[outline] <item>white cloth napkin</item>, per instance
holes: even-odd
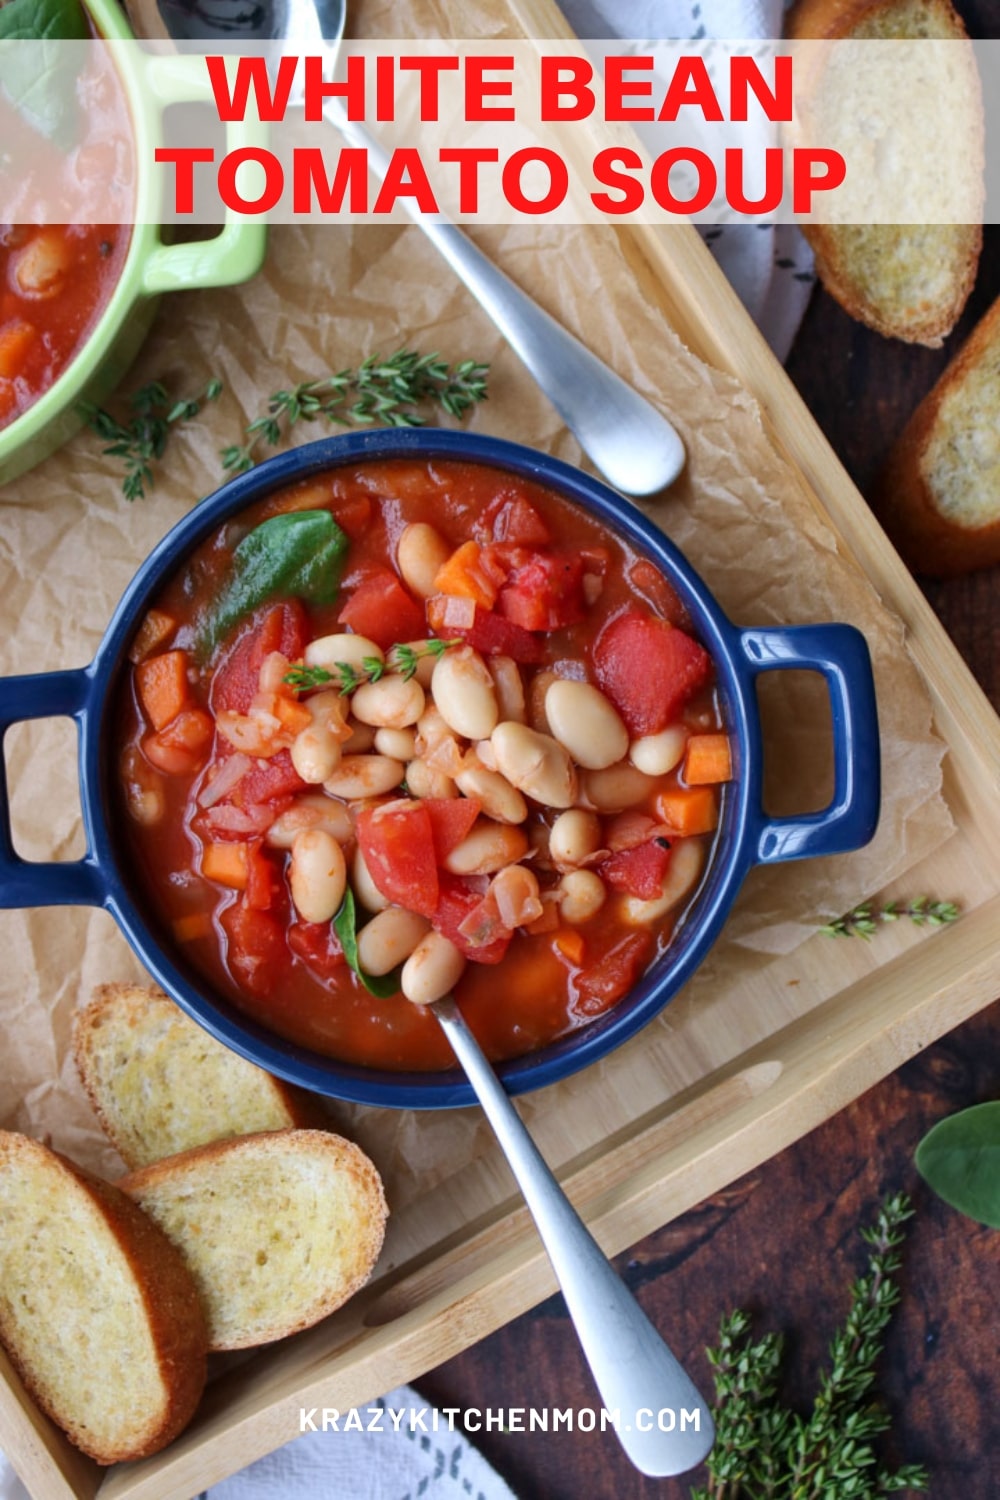
[[[205,1492],[205,1500],[379,1500],[516,1500],[511,1491],[460,1430],[449,1431],[446,1418],[435,1420],[417,1392],[404,1386],[381,1398],[385,1411],[407,1413],[395,1426],[387,1415],[378,1431],[310,1431]],[[786,356],[807,303],[813,280],[811,253],[794,227],[762,225],[699,226],[708,246],[780,359]],[[781,34],[782,0],[558,0],[580,38],[768,38]],[[0,1453],[0,1500],[32,1500],[7,1461]],[[415,1423],[408,1414],[427,1413]]]

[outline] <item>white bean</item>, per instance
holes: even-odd
[[[464,769],[454,778],[458,789],[467,796],[476,798],[487,816],[501,823],[518,824],[526,819],[528,812],[527,804],[522,794],[498,772],[481,766]]]
[[[424,690],[415,679],[406,680],[401,675],[390,673],[376,681],[363,683],[355,692],[352,699],[352,713],[357,720],[374,726],[400,729],[415,724],[423,714],[426,700]]]
[[[546,669],[534,674],[529,687],[526,708],[527,723],[536,731],[547,734],[552,734],[545,711],[545,700],[549,688],[558,678],[554,671]]]
[[[656,921],[687,898],[693,891],[701,876],[705,860],[705,848],[699,839],[680,839],[674,843],[660,896],[647,900],[632,896],[625,897],[622,903],[622,917],[629,925],[644,926]]]
[[[404,762],[414,758],[416,751],[416,736],[413,728],[398,728],[382,727],[375,731],[373,745],[376,753]]]
[[[635,739],[630,746],[629,758],[634,766],[646,775],[655,776],[665,775],[678,765],[683,756],[687,739],[687,731],[683,726],[673,725],[659,733]]]
[[[564,875],[559,883],[558,889],[560,902],[559,908],[561,917],[571,924],[582,924],[594,916],[602,907],[606,898],[606,891],[602,880],[591,870],[574,870]]]
[[[367,911],[378,913],[387,909],[391,904],[375,884],[365,861],[360,847],[357,847],[352,861],[351,882],[356,900]]]
[[[529,848],[527,837],[521,829],[513,825],[495,822],[479,817],[467,836],[443,859],[444,868],[456,875],[491,874],[523,858]]]
[[[405,997],[417,1004],[429,1004],[441,998],[451,990],[461,977],[466,965],[466,958],[452,942],[441,934],[432,930],[419,943],[404,965],[401,978],[401,987]]]
[[[498,723],[499,711],[493,680],[480,654],[469,647],[450,648],[436,663],[431,684],[433,699],[448,727],[456,734],[472,740],[487,738]]]
[[[148,763],[136,745],[130,745],[122,754],[120,766],[128,812],[135,821],[144,826],[152,826],[160,822],[165,815],[166,803],[163,779]]]
[[[500,773],[524,794],[550,807],[568,808],[576,801],[577,777],[568,753],[554,738],[518,723],[505,722],[498,725],[490,738]]]
[[[570,809],[560,814],[553,823],[549,835],[549,857],[559,867],[576,867],[601,847],[601,828],[599,820],[593,812],[580,809]]]
[[[430,925],[425,917],[400,907],[390,906],[373,917],[358,934],[358,957],[363,971],[375,976],[383,976],[405,961],[430,929]]]
[[[657,779],[645,775],[629,762],[624,760],[603,769],[586,771],[581,779],[580,800],[584,806],[605,813],[620,812],[641,802],[657,787]]]
[[[485,658],[487,667],[493,680],[497,698],[500,719],[506,721],[525,722],[526,714],[526,703],[523,683],[518,665],[512,658],[502,655],[491,655]]]
[[[435,581],[438,573],[450,556],[452,548],[432,525],[425,523],[411,523],[405,527],[400,536],[397,547],[397,564],[405,584],[417,596],[425,599],[437,592]]]
[[[335,690],[325,690],[303,701],[313,718],[312,725],[299,732],[292,744],[290,752],[293,765],[303,780],[311,784],[321,784],[334,772],[341,760],[343,731],[346,717],[345,699]]]
[[[304,660],[307,666],[322,668],[336,674],[339,663],[345,663],[357,671],[364,671],[364,658],[373,658],[380,662],[384,661],[384,654],[375,642],[363,636],[344,632],[316,638],[305,647]]]
[[[321,829],[308,829],[299,833],[292,844],[289,879],[292,900],[299,915],[307,922],[322,923],[331,921],[341,906],[346,888],[346,864],[341,846],[331,834]]]
[[[455,781],[445,773],[429,765],[425,759],[418,757],[409,761],[406,767],[405,778],[410,794],[416,798],[452,799],[459,795]]]
[[[570,753],[577,765],[594,770],[603,769],[624,758],[629,748],[628,731],[610,700],[597,688],[589,683],[559,678],[550,685],[545,695],[544,706],[551,733]]]
[[[272,847],[290,850],[296,836],[305,829],[320,828],[327,832],[343,845],[353,836],[353,824],[347,808],[341,803],[321,793],[306,793],[298,796],[290,807],[280,814],[271,825],[265,836],[265,842]]]
[[[344,755],[333,773],[323,783],[325,791],[330,795],[349,801],[379,796],[397,787],[404,777],[404,765],[399,761],[379,755]]]
[[[376,731],[373,726],[361,723],[356,720],[349,719],[347,725],[349,732],[348,736],[342,743],[341,747],[343,754],[363,754],[369,752],[374,745]]]
[[[18,290],[25,296],[41,299],[56,295],[61,289],[71,266],[72,250],[65,237],[56,228],[42,228],[30,241],[17,258],[13,271],[13,277]]]

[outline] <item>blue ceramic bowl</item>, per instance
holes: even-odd
[[[134,894],[113,824],[115,755],[113,711],[117,680],[128,646],[152,599],[184,558],[225,519],[277,488],[332,467],[371,458],[453,459],[482,462],[537,482],[577,504],[617,531],[656,565],[677,589],[715,663],[723,712],[734,750],[734,780],[727,789],[717,843],[702,889],[666,953],[614,1009],[580,1031],[498,1069],[509,1092],[518,1093],[557,1081],[598,1060],[644,1027],[691,976],[718,936],[741,883],[751,866],[846,852],[870,841],[877,823],[880,797],[878,725],[871,665],[864,637],[852,626],[837,624],[747,629],[733,626],[683,556],[635,509],[603,484],[564,463],[517,444],[462,433],[423,429],[364,432],[334,437],[282,454],[224,485],[170,532],[139,570],[118,607],[95,659],[84,669],[0,679],[0,730],[21,720],[70,714],[78,722],[81,801],[89,851],[79,862],[43,864],[22,861],[12,849],[5,781],[0,787],[0,907],[91,904],[110,910],[145,968],[186,1011],[222,1042],[277,1075],[324,1095],[367,1104],[423,1109],[473,1104],[473,1093],[460,1073],[391,1073],[342,1064],[270,1034],[219,999],[163,935]],[[819,671],[828,682],[836,767],[834,798],[822,812],[778,819],[762,811],[762,749],[754,683],[762,672],[785,669]]]

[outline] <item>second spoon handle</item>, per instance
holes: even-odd
[[[707,1456],[715,1434],[711,1417],[699,1392],[617,1274],[560,1187],[450,995],[431,1005],[481,1103],[531,1212],[555,1272],[606,1410],[617,1415],[616,1433],[630,1459],[642,1473],[652,1476],[672,1476],[691,1470]]]

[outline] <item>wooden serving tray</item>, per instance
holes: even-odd
[[[958,831],[933,857],[933,870],[912,869],[906,887],[960,895],[965,909],[959,923],[932,936],[899,930],[868,949],[856,944],[832,978],[830,944],[819,938],[798,949],[776,983],[793,985],[735,1035],[697,1031],[684,1081],[641,1106],[626,1124],[601,1134],[603,1072],[583,1075],[592,1097],[596,1136],[572,1148],[546,1146],[569,1193],[609,1254],[622,1250],[781,1150],[994,998],[1000,937],[1000,796],[1000,722],[693,228],[626,228],[617,232],[645,301],[662,310],[695,355],[737,379],[758,401],[769,438],[795,471],[810,502],[908,629],[909,647],[932,700],[937,731],[947,744],[945,795]],[[405,1256],[390,1256],[367,1289],[325,1324],[232,1366],[211,1383],[194,1424],[164,1452],[143,1462],[103,1471],[82,1456],[36,1410],[0,1354],[0,1444],[37,1500],[100,1496],[105,1500],[185,1500],[298,1434],[300,1408],[358,1406],[436,1366],[549,1295],[556,1285],[530,1221],[502,1172],[480,1172],[473,1181],[465,1173],[407,1204],[395,1218],[395,1243],[420,1247]],[[528,35],[559,35],[562,27],[548,3],[515,0],[512,13]]]

